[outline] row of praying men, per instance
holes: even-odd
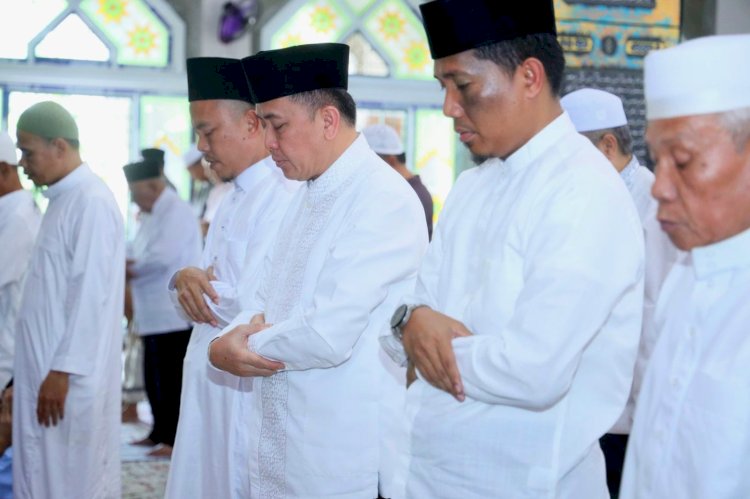
[[[405,178],[386,165],[355,127],[356,105],[347,90],[348,46],[317,43],[261,52],[243,59],[195,58],[187,62],[190,111],[200,150],[215,173],[235,185],[210,227],[200,263],[172,273],[168,287],[181,313],[195,323],[185,355],[180,413],[166,494],[170,498],[490,498],[608,498],[601,438],[607,433],[630,433],[620,494],[624,498],[735,498],[749,493],[750,339],[744,332],[750,313],[744,303],[750,284],[750,69],[741,63],[750,49],[750,35],[705,37],[651,53],[645,59],[646,139],[656,166],[654,178],[632,156],[621,101],[592,89],[559,98],[565,58],[556,37],[553,1],[434,0],[420,6],[437,78],[444,90],[444,108],[461,141],[482,164],[460,175],[446,202],[429,246],[423,208]],[[22,167],[50,200],[32,254],[17,320],[14,378],[14,482],[17,498],[119,497],[116,416],[118,329],[124,274],[110,264],[125,259],[121,222],[110,193],[80,160],[74,121],[62,108],[43,103],[24,112],[17,125]],[[410,366],[416,379],[405,389],[404,376]]]

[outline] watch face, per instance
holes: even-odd
[[[399,326],[403,320],[408,308],[407,304],[401,304],[396,310],[393,315],[391,319],[391,328],[395,328]]]

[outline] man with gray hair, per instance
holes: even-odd
[[[38,186],[48,186],[44,193],[49,201],[31,257],[16,326],[14,377],[13,435],[14,449],[13,474],[14,497],[21,499],[43,498],[54,499],[107,497],[117,498],[121,496],[120,459],[121,334],[124,281],[124,229],[121,215],[113,195],[104,182],[80,159],[78,127],[69,112],[55,102],[45,101],[32,106],[21,114],[17,124],[17,144],[22,153],[20,164],[29,178]]]
[[[563,108],[569,115],[577,131],[588,138],[604,154],[623,180],[635,203],[643,228],[645,248],[643,321],[631,392],[624,412],[609,432],[600,441],[606,462],[608,483],[611,492],[618,491],[628,435],[632,426],[632,418],[644,371],[656,341],[653,319],[656,302],[661,286],[677,256],[677,251],[660,227],[656,218],[657,202],[651,195],[651,188],[654,181],[654,174],[645,167],[640,165],[638,159],[633,153],[633,141],[622,101],[619,97],[606,91],[590,88],[583,88],[565,95],[560,101]]]
[[[750,100],[750,67],[737,62],[747,59],[750,48],[750,34],[698,38],[672,48],[652,52],[646,57],[644,82],[648,124],[646,139],[657,168],[652,193],[659,203],[658,221],[673,243],[686,253],[676,262],[662,288],[655,315],[658,339],[642,384],[629,445],[620,497],[641,499],[671,497],[690,498],[716,498],[745,497],[750,489],[750,384],[750,307],[746,304],[750,291]]]

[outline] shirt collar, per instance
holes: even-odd
[[[322,196],[333,191],[351,176],[361,163],[361,158],[369,152],[373,155],[364,136],[361,132],[354,141],[328,169],[314,181],[310,180],[307,183],[310,194],[314,196]]]
[[[92,173],[88,165],[84,162],[69,173],[64,177],[48,187],[43,193],[44,196],[51,200],[56,198],[63,193],[73,189],[86,180]]]
[[[625,183],[629,191],[632,191],[634,180],[635,173],[640,166],[640,165],[635,155],[633,154],[631,159],[622,171],[620,171],[620,175],[622,179]]]
[[[151,210],[151,216],[156,215],[165,210],[170,201],[173,196],[177,196],[176,192],[166,185],[165,187],[155,202]]]
[[[577,133],[574,126],[567,113],[563,112],[560,116],[556,118],[548,124],[521,147],[507,158],[503,163],[512,169],[521,168],[531,163],[540,157],[548,150],[550,146],[569,134],[573,133]]]
[[[729,238],[707,246],[695,248],[691,251],[692,261],[696,276],[699,280],[704,279],[716,274],[735,269],[750,267],[750,228]]]
[[[271,168],[269,166],[275,167],[272,162],[269,155],[267,157],[245,169],[233,181],[236,189],[240,190],[246,193],[250,191],[272,172]],[[268,165],[270,161],[272,165]]]

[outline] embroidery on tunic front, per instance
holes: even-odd
[[[279,238],[272,267],[273,273],[266,308],[266,320],[270,323],[277,323],[289,318],[294,307],[300,300],[304,276],[311,250],[328,220],[330,212],[335,202],[354,180],[355,175],[350,175],[338,187],[316,199],[315,193],[308,192],[290,228]],[[262,417],[260,434],[258,463],[260,479],[259,487],[261,499],[281,499],[285,497],[286,424],[288,409],[288,372],[282,372],[272,376],[263,378],[261,382],[261,397]],[[339,179],[333,175],[328,178],[320,178],[318,182],[334,183]],[[321,189],[325,191],[325,185],[318,185]]]

